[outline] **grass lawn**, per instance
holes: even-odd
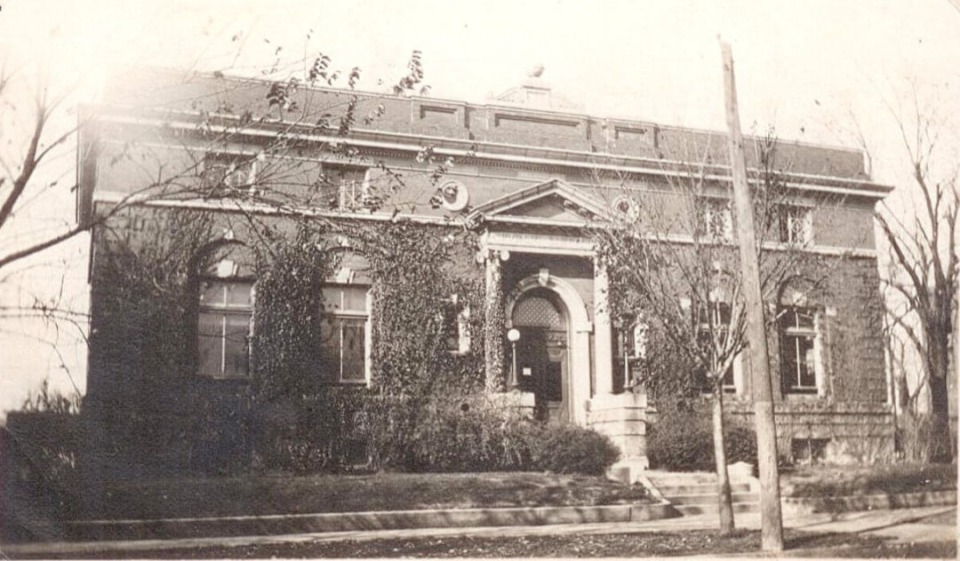
[[[629,486],[600,477],[511,472],[506,473],[450,474],[405,474],[282,476],[248,476],[213,478],[191,478],[112,484],[105,487],[101,512],[88,515],[97,518],[164,518],[370,511],[385,510],[558,506],[583,506],[642,503],[651,501],[641,485]]]
[[[868,466],[805,466],[781,473],[783,495],[795,497],[829,497],[889,493],[907,493],[929,491],[955,490],[957,486],[957,465],[898,464]]]

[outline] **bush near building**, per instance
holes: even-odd
[[[647,450],[652,468],[673,471],[713,471],[715,466],[712,428],[708,404],[693,400],[663,404],[659,413],[658,421],[651,427]],[[726,456],[729,464],[741,462],[757,465],[757,452],[756,435],[754,429],[730,418],[725,424]]]

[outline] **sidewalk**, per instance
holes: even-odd
[[[60,555],[119,552],[143,552],[159,550],[258,545],[400,538],[463,536],[486,537],[511,537],[545,535],[661,532],[717,528],[716,517],[704,515],[642,522],[618,522],[529,526],[356,531],[278,535],[119,541],[28,543],[24,544],[0,545],[0,555],[12,557],[27,555]],[[956,506],[935,506],[904,509],[845,513],[836,515],[824,514],[786,514],[784,520],[785,527],[820,533],[836,532],[859,533],[893,538],[898,542],[947,541],[957,539]],[[736,516],[738,528],[759,529],[759,513],[743,513]]]

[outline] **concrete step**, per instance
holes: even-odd
[[[691,495],[717,493],[717,488],[716,483],[692,485],[660,485],[653,483],[664,496]],[[738,493],[743,493],[752,491],[749,483],[731,483],[731,492]]]
[[[666,485],[674,485],[707,484],[714,482],[716,478],[715,474],[707,472],[669,472],[647,471],[644,475],[651,481]]]
[[[717,515],[719,506],[715,503],[710,505],[677,505],[674,507],[682,516],[703,515]],[[759,502],[750,502],[748,503],[736,503],[732,505],[734,513],[750,513],[759,512]]]
[[[718,502],[718,494],[715,492],[708,494],[672,495],[664,495],[666,499],[676,506],[681,505],[707,505],[711,504],[716,505]],[[759,496],[755,493],[745,492],[743,493],[732,493],[731,497],[733,504],[746,503],[753,503],[759,501]]]

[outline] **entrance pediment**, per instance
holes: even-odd
[[[483,219],[490,222],[506,222],[540,224],[563,226],[583,226],[600,220],[606,222],[609,211],[606,206],[589,194],[558,179],[553,179],[489,201],[475,208],[471,214],[470,219]]]

